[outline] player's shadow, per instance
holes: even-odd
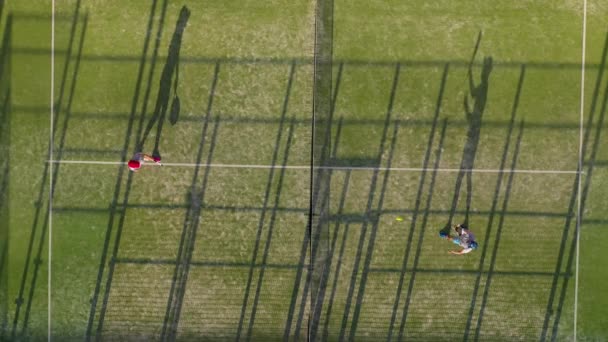
[[[161,75],[157,98],[153,114],[149,121],[138,145],[137,150],[141,152],[148,137],[155,124],[157,129],[156,134],[153,155],[160,157],[160,153],[159,148],[161,135],[167,112],[169,108],[169,102],[171,98],[171,91],[173,87],[173,98],[169,120],[172,125],[176,124],[179,118],[180,102],[177,93],[177,89],[179,78],[179,60],[182,38],[184,31],[190,16],[190,11],[186,6],[182,6],[169,47],[167,59]]]
[[[467,191],[465,218],[463,223],[467,224],[469,220],[469,215],[471,206],[473,185],[472,182],[472,174],[476,155],[479,144],[482,119],[486,105],[489,86],[489,80],[493,65],[492,56],[484,57],[480,83],[475,85],[473,79],[473,74],[472,65],[469,65],[468,71],[469,95],[465,95],[463,104],[468,125],[466,140],[464,148],[459,172],[457,177],[452,205],[447,225],[451,224],[457,207],[463,179],[466,175]],[[469,101],[469,96],[473,99],[473,106]]]

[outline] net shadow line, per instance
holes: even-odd
[[[280,119],[265,117],[265,113],[256,113],[249,117],[244,117],[228,112],[217,111],[222,117],[222,121],[249,124],[277,124]],[[89,119],[102,120],[129,120],[129,112],[116,112],[110,111],[104,112],[82,111],[74,111],[72,114],[73,119],[85,120]],[[578,128],[578,122],[536,122],[530,121],[526,123],[526,130],[537,129],[552,129],[575,130]],[[14,110],[24,113],[22,114],[44,115],[48,114],[48,107],[18,104],[13,106]],[[432,119],[414,118],[396,118],[391,120],[402,126],[419,126],[432,124]],[[363,118],[344,118],[344,125],[360,125],[383,124],[383,119]],[[509,122],[505,120],[493,119],[484,120],[484,127],[489,128],[501,128],[508,127]],[[205,119],[205,114],[180,117],[180,121],[189,122],[198,122]],[[468,123],[464,120],[450,120],[451,126],[460,127],[467,127]],[[310,123],[310,119],[299,119],[295,119],[296,124],[306,124]]]
[[[400,320],[398,336],[397,340],[401,342],[406,331],[405,327],[407,322],[407,318],[409,311],[409,305],[411,301],[415,283],[415,279],[422,250],[422,244],[424,240],[424,233],[426,229],[434,192],[434,188],[438,172],[433,172],[431,175],[431,179],[428,190],[428,194],[418,240],[412,269],[410,272],[410,276],[401,318]],[[435,160],[435,165],[438,165],[441,159],[447,128],[448,120],[444,118],[442,127]],[[439,99],[443,97],[444,86],[441,87]],[[447,77],[447,71],[442,83],[443,86]],[[441,102],[438,100],[438,108]],[[445,65],[447,70],[449,65]]]
[[[177,289],[176,299],[173,303],[172,318],[170,329],[164,337],[161,336],[161,340],[172,341],[177,341],[177,331],[181,314],[182,307],[185,295],[192,257],[194,250],[196,239],[200,225],[200,218],[202,210],[201,203],[204,203],[204,198],[209,178],[210,170],[206,168],[203,178],[202,187],[199,194],[192,198],[193,202],[193,210],[190,211],[191,213],[190,221],[192,222],[189,228],[192,233],[187,236],[186,244],[185,257],[181,262],[176,265],[182,266],[182,272]],[[216,145],[218,128],[221,121],[217,120],[213,130],[212,139],[209,150],[208,161],[211,160]]]
[[[410,225],[410,229],[404,251],[401,271],[391,314],[387,337],[387,342],[391,341],[399,304],[405,276],[406,267],[409,259],[411,244],[416,226],[419,211],[422,199],[422,195],[426,178],[427,172],[423,171],[420,176],[416,198]],[[429,135],[425,154],[422,165],[422,169],[427,169],[430,161],[432,148],[435,137],[436,129],[439,118],[441,104],[443,96],[443,92],[447,78],[447,70],[448,66],[446,64],[444,71],[435,110],[433,121]]]
[[[323,290],[323,265],[328,257],[328,244],[329,224],[326,218],[329,213],[332,171],[323,169],[314,169],[316,165],[327,166],[332,158],[331,146],[332,142],[331,132],[338,91],[343,70],[343,63],[339,66],[335,90],[333,90],[333,78],[334,0],[317,0],[315,4],[313,61],[313,74],[311,136],[310,160],[309,197],[309,215],[304,238],[306,245],[302,244],[301,257],[306,257],[307,247],[310,249],[309,262],[314,267],[307,274],[303,292],[301,306],[295,333],[295,340],[298,340],[310,285],[311,297],[307,328],[309,341],[312,330],[318,327],[318,315],[311,316]],[[297,281],[301,280],[301,271],[297,276]],[[288,336],[284,334],[285,342]],[[317,272],[321,267],[321,274]],[[299,283],[294,286],[299,288]]]
[[[406,271],[419,273],[434,274],[449,274],[470,275],[487,274],[490,272],[485,270],[480,271],[476,269],[444,269],[422,268],[407,268]],[[493,275],[510,276],[546,276],[571,277],[573,272],[561,272],[557,273],[549,271],[519,271],[515,270],[509,271],[510,270],[498,271],[494,270]],[[402,270],[397,267],[389,267],[383,268],[379,267],[370,269],[370,272],[379,273],[398,273]]]
[[[206,118],[203,122],[200,141],[199,142],[196,160],[200,162],[202,160],[205,143],[210,121],[208,119],[212,114],[213,103],[219,79],[220,67],[219,63],[215,65],[206,108]],[[194,171],[190,187],[190,203],[182,207],[186,209],[180,242],[177,253],[179,259],[182,255],[189,221],[193,217],[191,213],[196,206],[202,206],[205,204],[201,201],[196,201],[196,189],[195,185],[198,179],[200,168],[196,167]],[[172,314],[173,301],[180,270],[179,265],[176,265],[173,273],[171,287],[168,294],[167,304],[160,336],[161,340],[165,340],[170,318]],[[212,142],[210,149],[210,156],[215,144],[217,128],[219,124],[216,117]]]
[[[34,267],[27,299],[24,303],[24,294],[35,241],[41,212],[44,206],[43,201],[44,192],[47,187],[47,177],[51,176],[49,170],[50,166],[45,165],[43,173],[39,192],[38,199],[35,203],[35,211],[33,224],[27,250],[25,263],[20,286],[18,296],[15,302],[16,306],[11,335],[11,339],[15,339],[17,336],[18,323],[21,312],[21,305],[26,303],[26,307],[21,329],[21,335],[25,334],[27,327],[39,269],[42,262],[41,258],[49,221],[50,201],[56,182],[56,176],[51,185],[50,194],[47,200],[46,214],[41,229],[37,251],[34,260]],[[71,55],[76,33],[77,20],[79,16],[80,4],[79,0],[72,15],[72,23],[70,31],[70,38],[68,42],[68,50]],[[55,105],[60,105],[64,98],[66,83],[68,78],[69,62],[66,61],[62,75],[62,81],[58,100]],[[12,16],[9,15],[6,25],[5,35],[3,43],[10,42],[12,31]],[[57,125],[59,114],[53,118],[53,130],[49,133],[54,136],[57,131]],[[86,25],[85,24],[81,33],[80,52],[82,52],[82,46]],[[47,155],[49,159],[54,147],[49,145]],[[73,75],[73,83],[75,81],[77,74],[77,69]],[[54,168],[53,172],[55,177],[58,168]],[[69,112],[64,120],[65,123],[69,118]],[[3,53],[7,52],[3,47]],[[78,65],[80,61],[76,58]]]
[[[481,254],[478,268],[479,272],[476,278],[475,283],[471,297],[471,302],[464,332],[463,340],[466,341],[468,340],[476,304],[477,296],[481,282],[481,275],[484,268],[484,264],[489,242],[497,206],[498,206],[499,198],[503,181],[504,173],[500,173],[497,178],[495,189],[487,225]],[[504,169],[506,165],[508,154],[510,148],[514,125],[517,111],[525,77],[525,65],[522,65],[511,113],[511,123],[508,129],[506,137],[501,160],[500,169]],[[504,210],[502,214],[506,214]]]
[[[200,56],[185,56],[180,60],[186,64],[213,64],[218,62],[224,64],[235,64],[288,65],[295,61],[297,65],[310,65],[314,63],[314,59],[310,57],[300,57],[294,56],[281,58],[279,57],[255,58],[245,57],[222,57]],[[343,63],[349,66],[378,67],[388,67],[393,66],[398,63],[405,67],[439,67],[448,63],[455,67],[469,67],[470,60],[460,59],[448,59],[426,60],[409,59],[391,60],[338,59],[333,59],[331,63],[338,64]],[[495,66],[510,68],[519,68],[521,64],[526,64],[532,69],[536,68],[543,69],[573,69],[580,70],[582,63],[574,62],[546,61],[542,62],[538,61],[505,60],[495,62]],[[130,55],[92,54],[87,54],[83,56],[83,60],[89,61],[106,62],[137,62],[139,57]],[[45,55],[51,53],[47,49],[22,46],[15,49],[15,53],[19,54],[36,55]],[[600,63],[587,63],[585,69],[594,69],[599,67]],[[60,55],[66,54],[65,50],[57,49],[55,54]],[[481,66],[481,63],[475,62],[472,66]],[[159,57],[165,58],[168,56],[161,56]]]
[[[108,262],[108,267],[106,281],[95,334],[95,339],[99,342],[102,338],[103,327],[114,271],[114,265],[113,261],[117,255],[126,212],[126,208],[122,207],[119,216],[114,239],[114,243],[109,261],[107,261],[114,225],[115,211],[120,193],[123,177],[126,170],[124,163],[127,157],[127,151],[132,137],[139,99],[142,88],[142,83],[145,76],[146,59],[151,38],[152,29],[155,19],[156,6],[159,0],[152,0],[147,30],[139,66],[138,75],[131,108],[131,116],[126,129],[123,152],[121,156],[122,165],[118,171],[117,180],[111,206],[112,210],[108,222],[102,253],[98,275],[93,296],[89,320],[85,337],[85,341],[90,341],[96,313],[96,309],[103,280],[106,262]],[[135,139],[138,140],[143,124],[143,119],[149,96],[160,43],[160,39],[162,35],[168,0],[164,0],[160,15],[147,83],[145,87],[142,103],[142,110],[138,124]],[[122,203],[127,203],[129,198],[133,174],[128,173]]]
[[[179,263],[179,259],[157,259],[146,257],[120,257],[115,260],[116,263],[148,265],[149,264],[154,265],[175,265]],[[215,268],[242,268],[251,267],[251,263],[243,261],[244,262],[217,261],[207,260],[191,260],[187,263],[191,266]],[[300,267],[308,268],[311,266],[307,264],[302,265],[300,264],[291,264],[269,263],[264,264],[260,263],[257,263],[253,266],[257,268],[282,269],[296,269]]]
[[[340,330],[339,341],[344,341],[352,304],[353,295],[355,290],[364,245],[370,220],[366,220],[362,224],[360,231],[359,239],[352,272],[350,280],[350,284]],[[401,65],[396,63],[392,84],[390,90],[384,125],[376,159],[379,167],[383,155],[386,150],[386,145],[389,132],[389,126],[401,70]],[[374,202],[380,170],[377,167],[373,172],[370,184],[368,198],[365,211],[368,217],[375,221],[378,219],[376,215],[372,217],[372,209]],[[355,311],[353,314],[353,320],[351,320],[351,326],[349,340],[354,338],[353,334],[356,329],[356,322],[354,322],[355,314],[357,319],[359,314],[357,306],[355,306]],[[373,246],[373,242],[372,238],[375,238],[373,223],[368,244]],[[361,290],[358,291],[358,297],[362,294]],[[363,282],[359,282],[360,287]]]
[[[259,301],[266,268],[261,268],[259,274],[250,317],[246,337],[246,341],[251,341]],[[271,216],[269,222],[268,232],[262,258],[262,264],[266,264],[268,259],[272,238],[272,234],[275,227],[277,212],[278,211],[273,208],[271,212]],[[287,163],[290,149],[293,141],[294,124],[292,121],[288,129],[287,140],[284,153],[283,164]],[[283,169],[279,174],[278,182],[274,200],[274,208],[278,205],[281,199],[285,171]]]
[[[190,207],[187,203],[182,204],[162,203],[145,203],[133,204],[124,205],[125,208],[138,209],[153,209],[182,210]],[[254,212],[261,211],[263,207],[245,206],[234,206],[215,204],[202,204],[203,209],[210,210],[237,212]],[[359,223],[369,219],[368,215],[355,213],[342,213],[327,216],[327,221],[346,223]],[[539,217],[556,218],[564,218],[571,214],[567,213],[530,211],[515,211],[506,211],[507,216]],[[84,207],[62,206],[54,206],[53,209],[54,214],[74,212],[107,212],[111,210],[106,207]],[[376,212],[379,215],[412,214],[417,212],[413,209],[409,209],[386,209]],[[306,213],[310,211],[306,208],[288,207],[278,206],[275,210],[285,212]],[[492,214],[492,211],[486,210],[470,211],[470,215],[487,216]],[[449,210],[434,209],[428,211],[431,214],[449,214]],[[594,219],[584,221],[586,222],[596,224],[608,223],[608,220]],[[466,212],[457,210],[455,214],[463,214]],[[117,211],[123,210],[120,207]],[[426,211],[418,211],[418,213],[422,212]]]
[[[479,341],[484,316],[487,305],[496,263],[498,250],[505,218],[506,217],[505,213],[507,209],[514,179],[514,174],[509,174],[508,178],[497,229],[488,273],[485,285],[476,326],[475,331],[474,340]],[[519,126],[519,131],[515,145],[511,164],[511,168],[515,168],[519,155],[521,143],[524,131],[524,120],[522,119]]]
[[[256,262],[258,255],[263,231],[269,204],[276,167],[269,168],[268,180],[265,189],[264,198],[257,229],[256,236],[251,261],[251,266],[249,270],[241,310],[237,327],[236,336],[235,341],[240,341],[248,305],[251,287],[253,280],[255,270],[253,266]],[[286,91],[281,111],[279,127],[277,133],[273,153],[271,159],[271,165],[276,165],[279,157],[279,150],[282,138],[287,112],[287,107],[293,81],[295,74],[295,65],[292,61],[290,68],[286,87]]]
[[[330,70],[324,70],[330,76],[323,78],[325,82],[315,81],[322,83],[315,91],[313,95],[318,103],[314,105],[313,126],[316,131],[313,131],[311,151],[311,169],[310,198],[307,225],[300,251],[300,265],[304,262],[310,247],[309,264],[313,266],[306,275],[298,317],[295,329],[295,342],[299,339],[309,290],[311,294],[309,318],[307,327],[308,331],[308,339],[315,340],[319,325],[327,281],[328,271],[328,264],[332,255],[329,246],[320,246],[322,238],[327,238],[322,232],[327,225],[326,233],[329,237],[329,211],[331,182],[333,174],[332,170],[315,169],[315,164],[326,165],[336,158],[342,131],[342,118],[338,118],[338,124],[332,145],[331,131],[344,67],[341,63],[338,68],[335,86],[332,87],[333,77],[333,65],[330,65]],[[303,268],[299,268],[296,275],[289,314],[283,339],[287,342],[291,325],[291,318],[292,312],[291,305],[295,305],[302,275]],[[333,26],[333,0],[325,1],[321,0],[317,6],[328,6],[322,10],[331,13],[325,15],[325,20],[332,20]],[[323,94],[327,95],[329,90],[329,101],[324,98],[319,99]],[[315,150],[320,144],[321,154],[315,154]],[[318,127],[322,134],[317,134],[316,129]],[[315,121],[320,121],[321,125],[317,125]],[[326,111],[328,117],[323,119]],[[319,273],[319,280],[315,275]]]
[[[592,147],[587,162],[587,169],[585,181],[582,189],[578,189],[581,175],[576,178],[572,198],[573,199],[578,195],[578,191],[582,191],[580,199],[580,215],[583,216],[589,190],[591,187],[592,178],[598,151],[602,129],[604,123],[608,102],[608,85],[605,86],[604,94]],[[595,116],[595,112],[602,80],[604,77],[605,66],[608,55],[608,33],[607,31],[602,56],[602,62],[600,70],[597,77],[596,84],[592,98],[592,104],[590,110],[590,115],[587,123],[587,127],[581,147],[581,158],[584,162],[591,135],[591,126]],[[554,321],[552,331],[552,341],[557,340],[558,329],[569,279],[564,278],[557,308],[553,310],[553,303],[557,288],[557,279],[554,278],[552,289],[547,306],[547,311],[541,337],[546,339],[550,316],[557,310]],[[566,269],[571,272],[578,237],[577,230],[581,229],[578,223],[583,221],[583,217],[576,217],[578,222],[575,230],[569,253]],[[560,247],[560,253],[556,267],[557,272],[561,269],[561,263],[563,256],[563,243]],[[567,233],[564,234],[563,240],[567,239]],[[584,169],[584,164],[578,166]],[[572,216],[579,216],[573,213]]]
[[[174,265],[178,262],[177,259],[157,259],[146,257],[119,257],[115,259],[115,263],[150,265]],[[188,263],[192,266],[214,268],[243,268],[252,266],[249,262],[200,260],[193,260]],[[480,273],[478,269],[468,269],[426,268],[407,268],[405,272],[413,272],[427,274],[450,274],[473,275]],[[546,271],[529,271],[507,270],[493,270],[494,275],[505,276],[544,277],[555,276],[556,272]],[[258,268],[281,269],[296,269],[302,267],[310,271],[311,265],[295,263],[293,264],[269,263],[264,264],[257,263],[253,266]],[[401,267],[370,267],[369,273],[401,273]],[[572,272],[559,272],[556,276],[566,278],[572,277]],[[482,274],[487,274],[489,271],[483,269]]]

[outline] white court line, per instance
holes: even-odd
[[[582,35],[581,71],[580,104],[579,140],[579,163],[578,170],[583,171],[583,141],[584,109],[585,76],[586,46],[586,27],[587,5],[587,0],[583,0],[583,12]],[[577,208],[576,231],[576,255],[575,278],[574,310],[573,323],[574,336],[573,341],[577,342],[577,320],[578,298],[579,276],[580,237],[582,189],[582,177],[578,176]]]
[[[442,168],[436,169],[430,168],[382,167],[363,167],[317,166],[315,170],[323,169],[328,170],[373,171],[408,171],[421,172],[432,171],[451,173],[465,171],[475,173],[510,173],[533,174],[576,174],[580,171],[572,170],[565,170],[517,169],[513,170],[507,169],[503,170],[497,169],[474,169]],[[309,170],[311,166],[299,165],[270,165],[248,164],[210,164],[202,163],[198,164],[194,163],[163,163],[162,166],[189,167],[218,168],[258,169],[286,169]],[[120,165],[127,164],[122,162],[104,161],[65,160],[48,160],[53,164],[68,164],[103,165]],[[156,166],[152,162],[147,165]],[[580,174],[585,174],[581,170]]]
[[[52,314],[51,299],[52,267],[52,202],[53,170],[52,163],[49,167],[49,199],[48,228],[49,232],[48,237],[48,286],[47,290],[48,296],[48,315],[47,319],[48,333],[48,341],[51,342],[51,320]],[[49,149],[49,156],[52,161],[53,155],[54,141],[53,136],[54,124],[54,95],[55,61],[54,57],[55,43],[55,0],[51,0],[51,7],[51,65],[50,114],[50,126]]]

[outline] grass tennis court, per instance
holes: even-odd
[[[51,2],[0,2],[2,37],[0,161],[0,302],[1,340],[53,340],[332,341],[512,341],[605,341],[608,337],[608,297],[603,289],[607,274],[601,256],[608,219],[606,127],[608,26],[608,2],[591,2],[586,6],[585,63],[581,63],[584,7],[582,1],[493,2],[471,1],[250,1],[138,0],[129,2],[76,0]],[[456,247],[437,237],[441,228],[467,219],[481,247],[464,257],[446,253]],[[125,164],[142,142],[144,153],[161,153],[164,166],[148,165],[135,174]],[[177,95],[180,103],[179,118],[162,113],[161,106],[170,108]],[[585,79],[581,113],[581,73]]]

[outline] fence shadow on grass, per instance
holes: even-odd
[[[113,233],[114,224],[117,214],[120,223],[125,216],[125,205],[127,201],[131,182],[131,173],[128,177],[122,207],[118,202],[122,187],[122,182],[126,169],[122,163],[117,173],[117,180],[115,184],[113,196],[109,208],[108,224],[102,248],[99,267],[93,294],[90,301],[91,305],[84,339],[89,342],[93,336],[94,324],[97,314],[97,306],[100,294],[102,290],[104,276]],[[144,40],[142,52],[139,61],[139,65],[134,93],[131,103],[131,107],[120,161],[125,162],[127,158],[127,152],[132,136],[139,100],[144,82],[144,69],[146,65],[149,46],[152,35],[148,34]],[[142,116],[140,117],[136,139],[139,139],[143,125],[143,119],[148,100],[155,65],[166,12],[167,1],[165,0],[161,11],[159,28],[156,37],[156,43],[153,50],[147,86],[144,91]],[[102,306],[96,331],[96,338],[100,340],[103,327],[103,317],[107,303],[107,294],[103,299]],[[151,32],[154,21],[158,0],[153,0],[151,4],[147,27],[147,32]],[[113,264],[110,264],[106,284],[111,284]],[[115,239],[120,238],[120,226],[117,235]],[[107,289],[108,292],[110,287],[106,285]],[[118,247],[114,247],[115,252]],[[114,245],[117,245],[116,239]]]
[[[379,170],[375,169],[372,175],[365,212],[367,218],[362,224],[359,235],[359,240],[349,287],[339,335],[339,339],[343,340],[347,333],[347,326],[355,291],[361,259],[363,255],[363,248],[366,241],[368,226],[371,226],[371,231],[368,240],[368,249],[364,261],[360,284],[355,303],[351,326],[349,335],[351,339],[355,336],[361,305],[370,264],[377,230],[379,217],[378,212],[382,207],[388,179],[389,171],[385,172],[377,206],[378,210],[373,209],[378,180],[381,179]],[[389,165],[392,160],[395,139],[391,145],[387,147],[387,142],[389,135],[389,130],[400,72],[401,66],[397,63],[395,69],[383,131],[378,150],[378,155],[377,160],[381,160],[383,154],[388,151],[389,155],[388,161]],[[397,137],[393,135],[393,140]]]
[[[270,205],[271,197],[275,175],[275,169],[273,166],[268,173],[268,180],[266,184],[263,202],[262,209],[258,223],[255,242],[251,259],[244,296],[236,332],[236,340],[238,341],[243,337],[243,333],[251,289],[254,279],[254,272],[260,250],[264,225],[268,223],[266,217],[268,210],[271,210],[270,226],[269,226],[263,253],[262,258],[262,265],[266,263],[275,220],[281,192],[280,186],[275,191],[275,199],[274,208],[270,209]],[[292,86],[295,73],[295,64],[291,64],[286,90],[280,115],[280,121],[274,145],[273,153],[271,161],[272,166],[277,165],[280,157],[279,152],[285,125],[290,96],[292,91]],[[255,309],[258,305],[261,287],[261,283],[264,275],[264,267],[259,271],[258,280],[255,286],[255,290],[252,308],[244,338],[250,340],[252,333],[256,313]],[[288,140],[289,144],[285,147],[283,165],[286,165],[288,153],[292,139],[293,121],[288,132]],[[282,184],[285,169],[281,169],[279,177],[279,184]]]
[[[593,126],[598,106],[600,89],[604,78],[606,64],[608,56],[608,30],[606,35],[596,82],[593,93],[582,145],[582,159],[583,165],[578,165],[578,171],[585,171],[584,183],[580,182],[582,175],[578,173],[575,178],[567,218],[562,235],[562,240],[556,264],[555,272],[547,305],[541,336],[541,340],[548,339],[550,321],[553,316],[553,326],[551,332],[551,340],[555,341],[558,337],[558,329],[563,307],[567,294],[568,285],[573,266],[576,245],[583,218],[577,215],[584,213],[589,191],[591,187],[592,178],[597,159],[598,150],[608,104],[608,85],[605,86],[599,117],[595,126],[595,135],[592,140],[591,135],[593,131]],[[559,279],[557,275],[561,271],[566,245],[573,219],[576,220],[574,224],[573,236],[568,254],[568,259],[565,266],[566,275],[562,281],[561,291],[556,307],[555,302]],[[574,206],[577,200],[578,191],[582,191],[580,197],[580,211],[575,213]],[[578,188],[582,183],[582,189]]]
[[[438,95],[435,107],[435,111],[433,121],[429,135],[425,154],[422,166],[424,170],[421,173],[416,198],[406,245],[404,251],[404,255],[394,302],[393,304],[390,322],[387,335],[387,339],[389,342],[392,338],[394,326],[400,302],[401,295],[404,282],[407,264],[410,256],[411,245],[416,226],[421,204],[425,181],[427,174],[427,169],[429,165],[436,133],[437,125],[441,111],[441,107],[450,64],[446,64],[443,71]],[[441,135],[439,146],[437,150],[437,166],[439,160],[447,121],[445,121]],[[430,208],[430,201],[433,189],[434,182],[432,181],[429,190],[429,201],[425,212],[427,216]],[[436,172],[433,172],[433,180],[434,179]],[[419,251],[416,256],[418,259]],[[407,304],[405,310],[407,313]]]
[[[168,340],[175,339],[186,287],[190,264],[192,259],[192,254],[197,231],[199,226],[199,219],[204,201],[205,189],[206,191],[210,168],[206,169],[203,179],[203,183],[201,187],[197,186],[199,179],[200,165],[195,168],[189,192],[189,203],[185,216],[175,269],[174,271],[161,333],[161,340]],[[213,102],[219,77],[220,65],[216,64],[214,71],[211,87],[207,103],[206,116],[203,126],[197,154],[197,165],[201,162],[203,155],[209,120],[212,114]],[[207,163],[210,163],[216,143],[219,124],[219,117],[217,117],[214,125],[211,142],[207,159]]]
[[[9,200],[10,156],[10,110],[11,99],[10,68],[10,45],[11,29],[10,16],[6,24],[0,52],[0,94],[1,98],[0,125],[0,340],[8,339],[8,310],[9,294],[8,290],[9,268],[8,270],[9,262],[8,257],[10,231],[9,230],[10,219]],[[2,11],[4,4],[0,4],[0,18],[2,18]]]
[[[493,224],[497,206],[503,181],[504,173],[502,172],[505,168],[508,154],[511,143],[511,138],[515,122],[515,119],[523,86],[525,75],[525,65],[522,65],[516,91],[511,113],[511,120],[508,128],[499,169],[501,171],[498,175],[490,212],[488,218],[488,223],[486,227],[485,237],[482,243],[482,247],[479,264],[479,272],[477,275],[471,298],[471,302],[465,328],[464,333],[463,340],[468,340],[470,330],[476,306],[477,295],[480,286],[486,253],[487,253]]]
[[[290,302],[283,334],[285,340],[301,338],[301,330],[307,328],[311,340],[329,340],[332,333],[339,333],[339,339],[355,339],[367,330],[362,318],[369,304],[365,299],[370,289],[366,286],[372,273],[379,271],[371,267],[374,253],[379,246],[376,242],[381,214],[392,213],[382,207],[391,170],[382,174],[378,169],[384,157],[389,168],[392,162],[399,129],[409,123],[391,117],[401,66],[397,63],[387,111],[384,120],[368,122],[384,126],[378,154],[370,158],[339,158],[337,152],[342,130],[351,121],[341,118],[333,120],[343,66],[341,62],[331,100],[330,116],[319,131],[327,135],[333,122],[338,122],[334,138],[321,138],[322,161],[313,161],[312,166],[368,166],[374,169],[369,193],[364,194],[367,204],[364,214],[347,213],[344,206],[352,184],[352,169],[344,170],[344,178],[335,215],[319,215],[317,208],[325,208],[329,203],[329,190],[311,185],[309,217],[297,264],[270,264],[269,257],[273,234],[278,224],[277,216],[284,210],[303,212],[307,208],[282,208],[280,203],[289,153],[293,143],[296,119],[287,119],[287,109],[297,61],[291,60],[284,101],[280,117],[266,121],[279,124],[262,207],[223,206],[205,202],[204,197],[209,178],[209,168],[196,167],[190,189],[189,200],[182,204],[133,204],[128,202],[132,178],[130,172],[123,189],[124,165],[119,168],[114,194],[109,210],[110,216],[91,305],[86,338],[102,340],[116,332],[103,330],[103,322],[109,302],[115,264],[122,263],[174,265],[172,283],[165,309],[160,336],[162,340],[177,340],[190,265],[210,267],[240,267],[246,271],[247,279],[238,323],[232,332],[237,340],[251,340],[261,336],[255,322],[263,303],[262,288],[273,279],[264,270],[275,268],[293,270],[295,275],[293,290],[286,300]],[[484,315],[489,307],[488,295],[494,270],[504,219],[508,216],[507,205],[514,175],[510,172],[488,272],[483,272],[483,268],[504,175],[499,172],[491,211],[470,213],[472,182],[470,173],[479,141],[479,131],[486,100],[491,60],[484,63],[481,84],[474,86],[469,68],[470,87],[475,102],[471,109],[466,99],[468,133],[449,222],[455,215],[460,185],[466,175],[468,189],[465,222],[471,214],[490,215],[478,270],[433,270],[418,268],[429,217],[434,214],[447,212],[430,208],[447,125],[447,120],[440,124],[440,112],[449,66],[445,64],[433,120],[420,123],[431,127],[413,209],[404,208],[403,212],[413,213],[409,233],[403,240],[403,259],[401,267],[383,272],[395,272],[399,280],[392,307],[387,340],[402,339],[407,335],[411,322],[416,274],[423,272],[454,274],[474,274],[476,278],[464,335],[466,341],[475,327],[475,339],[479,339]],[[177,260],[128,260],[117,258],[126,210],[134,207],[186,209]],[[260,213],[253,255],[248,263],[225,262],[209,263],[192,260],[195,241],[203,235],[204,222],[199,222],[200,215],[207,208]],[[158,51],[158,41],[154,50],[147,85],[144,79],[144,68],[150,60],[148,56],[149,36],[145,42],[122,154],[123,163],[131,142],[139,104],[143,103],[134,149],[142,146],[155,123],[159,122],[154,151],[158,152],[160,134],[169,103],[171,85],[176,88],[180,38],[179,19],[163,74],[153,118],[144,126],[145,114]],[[574,240],[566,263],[567,273],[562,272],[567,239],[570,235],[567,224],[564,233],[554,277],[542,333],[544,339],[548,338],[551,322],[555,339],[572,265]],[[206,161],[211,162],[219,127],[224,117],[212,114],[212,105],[221,63],[228,62],[232,59],[206,59],[200,63],[215,62],[215,69],[205,117],[192,119],[203,125],[196,163],[202,162],[209,124],[213,133]],[[594,126],[593,110],[587,125],[585,149],[590,141],[591,127],[597,127],[582,197],[586,199],[606,108],[605,98],[599,118]],[[45,231],[39,232],[37,223],[33,228],[20,296],[27,290],[28,267],[33,258],[39,266]],[[522,66],[502,157],[500,171],[505,167],[526,67]],[[341,312],[336,298],[340,296],[339,278],[343,265],[355,261],[355,266],[347,278],[346,308]],[[347,240],[357,222],[361,225],[354,260],[345,257]],[[57,156],[61,159],[72,97],[70,92],[64,116],[61,135]],[[484,273],[487,278],[477,322],[474,326],[476,302]],[[43,214],[44,187],[40,191],[35,218]],[[515,169],[523,128],[522,121],[511,168]],[[26,326],[36,280],[33,276],[23,332]],[[439,140],[434,166],[427,172],[438,136]],[[331,326],[331,315],[340,316],[340,328]],[[151,29],[157,6],[153,1],[148,29]],[[330,180],[337,171],[328,169],[320,176]],[[162,29],[167,5],[164,1],[158,38]],[[564,277],[559,300],[557,296],[560,277]],[[37,237],[40,242],[37,256],[33,248]],[[63,89],[57,107],[62,108]],[[560,216],[572,217],[572,204],[569,212]],[[543,215],[547,213],[525,212],[530,215]],[[413,268],[406,268],[413,257]],[[119,202],[120,193],[124,193],[124,201]],[[431,171],[429,186],[424,188]],[[83,29],[79,44],[85,39]],[[16,318],[22,304],[18,302]],[[143,91],[144,101],[138,101]],[[104,298],[98,306],[100,294]],[[316,226],[326,224],[328,229]]]
[[[43,262],[42,255],[46,240],[50,207],[48,199],[53,197],[59,173],[59,164],[52,168],[53,180],[49,190],[47,189],[50,163],[45,162],[33,218],[33,222],[25,258],[25,263],[18,292],[12,326],[11,339],[22,338],[28,336],[28,325],[40,269]],[[53,119],[53,131],[51,135],[55,136],[61,127],[58,148],[49,145],[46,161],[50,160],[51,152],[56,149],[56,159],[61,159],[66,136],[81,58],[88,20],[88,14],[81,15],[80,10],[80,0],[75,5],[75,9],[71,19],[71,26],[66,55],[72,57],[75,43],[78,42],[77,50],[74,59],[75,64],[70,77],[69,72],[71,58],[67,58],[62,70],[60,87],[57,98],[54,103],[54,110],[56,114]],[[81,32],[77,35],[77,27],[82,15],[82,23]],[[60,116],[63,118],[62,125],[58,125]],[[44,195],[47,191],[50,192],[47,199]],[[21,322],[21,332],[18,331],[19,322]],[[7,25],[12,24],[10,16]],[[11,28],[7,26],[7,32],[11,32]],[[25,309],[21,318],[23,304]],[[36,247],[34,246],[37,238],[38,242]],[[27,288],[27,297],[24,295]],[[33,269],[29,268],[33,263]]]

